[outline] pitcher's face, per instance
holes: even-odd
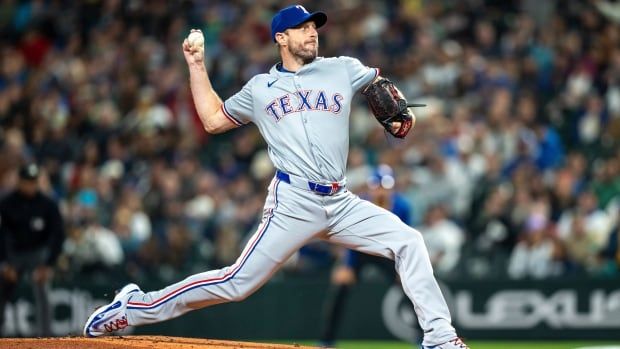
[[[316,24],[312,21],[308,21],[296,27],[288,29],[284,32],[286,39],[286,48],[290,54],[301,59],[306,64],[311,62],[318,56],[318,33],[316,28]]]

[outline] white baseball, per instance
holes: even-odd
[[[195,48],[200,48],[200,49],[204,48],[204,37],[201,31],[195,31],[190,33],[187,39],[190,46],[190,47]]]

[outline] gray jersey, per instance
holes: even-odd
[[[286,71],[276,65],[268,73],[255,76],[237,93],[224,102],[223,109],[226,116],[239,126],[254,121],[267,143],[270,157],[275,167],[283,171],[315,181],[324,182],[340,181],[344,178],[349,145],[349,120],[352,98],[358,90],[372,81],[379,73],[379,69],[366,67],[357,59],[349,57],[324,58],[318,57],[315,61],[304,66],[295,73]]]

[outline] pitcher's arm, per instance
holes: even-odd
[[[204,62],[204,47],[191,47],[186,38],[183,43],[183,52],[188,65],[190,76],[190,86],[192,95],[196,109],[204,128],[208,133],[215,134],[222,133],[239,126],[231,120],[225,115],[222,107],[223,103],[221,99],[214,90],[209,79],[207,71]]]

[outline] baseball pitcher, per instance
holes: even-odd
[[[220,303],[243,300],[263,285],[293,253],[311,239],[318,238],[365,253],[382,256],[394,260],[404,290],[412,302],[425,335],[423,342],[424,348],[468,348],[457,336],[451,322],[449,311],[437,284],[421,234],[405,224],[392,213],[358,197],[347,190],[345,174],[349,144],[349,121],[352,99],[359,90],[365,95],[376,119],[395,137],[404,137],[414,125],[415,119],[402,95],[390,81],[379,76],[379,69],[367,67],[352,57],[318,58],[318,28],[326,24],[327,16],[321,12],[309,13],[303,6],[293,5],[280,10],[273,18],[271,25],[272,39],[277,45],[281,59],[268,73],[256,75],[237,93],[223,102],[212,87],[204,63],[204,39],[199,31],[193,30],[182,46],[189,69],[191,89],[197,111],[207,132],[217,134],[253,122],[267,142],[269,155],[277,170],[267,192],[261,223],[235,263],[231,266],[194,275],[158,291],[144,293],[135,283],[124,286],[111,303],[96,310],[87,321],[84,328],[84,335],[94,337],[126,328],[168,320],[194,310]]]

